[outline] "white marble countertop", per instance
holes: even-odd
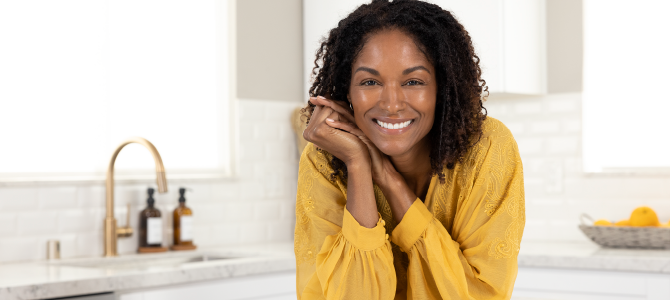
[[[117,262],[111,267],[85,267],[86,264],[105,262],[100,258],[66,259],[52,263],[44,261],[6,264],[0,264],[0,300],[39,299],[164,286],[167,285],[229,278],[248,275],[295,270],[295,262],[292,242],[282,243],[209,248],[186,252],[173,252],[157,254],[143,254],[123,255],[119,258],[130,265],[134,262],[157,258],[169,259],[198,254],[233,258],[179,265],[164,265],[160,267],[126,268]],[[568,269],[626,271],[670,274],[670,251],[646,250],[605,249],[589,242],[576,243],[552,242],[523,242],[518,261],[519,267],[563,268]]]
[[[44,261],[6,264],[0,264],[0,300],[14,300],[51,298],[154,287],[267,273],[295,270],[295,261],[292,242],[284,243],[207,248],[190,251],[171,252],[154,254],[130,254],[112,258],[113,264],[106,264],[110,259],[98,258],[66,259],[53,262]],[[170,262],[201,255],[207,255],[211,257],[231,257],[224,259],[182,264]],[[146,263],[153,259],[162,260],[162,265],[152,266]],[[98,267],[86,266],[97,263]]]
[[[591,242],[586,241],[573,243],[559,242],[522,242],[518,260],[519,267],[532,267],[555,268],[610,271],[622,271],[670,274],[670,250],[617,249],[609,248],[603,248]]]

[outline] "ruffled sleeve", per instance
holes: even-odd
[[[381,217],[374,228],[362,227],[346,209],[346,190],[340,181],[330,181],[331,170],[328,166],[328,161],[324,154],[315,150],[313,144],[309,144],[301,157],[299,173],[296,210],[295,249],[297,267],[297,289],[298,299],[304,300],[319,299],[393,299],[396,286],[396,278],[390,242]]]
[[[392,233],[391,241],[399,246],[409,256],[409,265],[407,269],[407,299],[510,299],[517,273],[517,256],[524,225],[524,199],[522,166],[516,143],[507,129],[502,126],[501,133],[483,138],[467,159],[464,168],[468,168],[455,182],[463,187],[457,204],[452,228],[448,231],[442,223],[436,219],[423,202],[417,199],[412,205]]]

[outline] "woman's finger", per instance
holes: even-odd
[[[354,115],[353,117],[353,112],[350,108],[346,107],[346,102],[340,101],[330,100],[320,96],[309,101],[316,105],[326,106],[331,108],[339,113],[346,119],[350,122],[355,122]]]
[[[346,131],[358,137],[364,136],[364,134],[356,125],[349,122],[344,121],[331,118],[326,118],[326,122],[329,126]]]

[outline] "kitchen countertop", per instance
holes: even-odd
[[[135,254],[121,255],[113,260],[123,260],[122,266],[85,267],[86,264],[103,262],[107,259],[99,257],[75,259],[65,259],[53,262],[42,261],[21,263],[0,264],[0,299],[5,300],[42,299],[153,287],[237,277],[251,275],[295,270],[295,261],[292,242],[280,243],[204,248],[198,250],[149,254]],[[199,254],[231,258],[180,265],[172,264],[153,267],[135,268],[125,268],[124,265],[140,264],[154,258],[168,260],[186,256],[195,256]]]
[[[187,252],[193,255],[204,254],[233,257],[238,258],[217,260],[185,265],[138,269],[111,268],[109,269],[77,266],[92,261],[100,261],[100,258],[66,259],[51,264],[46,261],[4,264],[0,264],[0,300],[36,299],[155,287],[208,280],[222,279],[250,275],[295,270],[295,262],[292,242],[281,243],[208,248]],[[650,250],[604,249],[590,242],[523,242],[518,260],[519,267],[532,267],[658,273],[670,274],[670,251]],[[142,260],[154,257],[167,258],[186,255],[186,253],[168,252],[170,253],[142,255],[122,255],[121,258],[128,260]]]

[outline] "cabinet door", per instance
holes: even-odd
[[[519,268],[512,299],[539,299],[548,300],[552,299],[561,300],[651,300],[670,300],[670,275],[666,274],[637,273],[627,272],[560,269],[538,268]]]
[[[185,299],[212,300],[239,300],[243,299],[274,300],[281,300],[296,299],[296,281],[295,272],[283,272],[277,273],[242,277],[195,283],[172,286],[141,291],[127,292],[119,292],[118,300],[181,300]]]

